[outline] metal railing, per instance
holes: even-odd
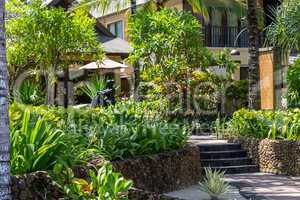
[[[242,29],[243,28],[232,26],[217,26],[207,25],[203,28],[203,32],[205,41],[205,46],[210,47],[234,47],[234,43],[238,35]],[[236,47],[248,47],[248,35],[247,31],[244,31],[239,37],[237,41]]]

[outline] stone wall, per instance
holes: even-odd
[[[58,187],[53,184],[52,179],[48,176],[47,172],[36,172],[30,174],[14,176],[12,178],[12,185],[11,189],[13,198],[13,200],[46,200],[44,199],[51,200],[56,200],[63,196]]]
[[[232,143],[237,143],[241,144],[242,148],[246,151],[248,156],[252,159],[253,163],[259,166],[260,164],[259,148],[260,140],[256,138],[240,137],[230,137],[229,136],[228,141]]]
[[[261,172],[298,176],[300,175],[300,143],[295,141],[278,140],[274,140],[266,139],[260,140],[256,138],[238,137],[231,137],[228,142],[241,143],[243,149],[247,151],[247,153],[253,160],[255,164],[259,166]]]
[[[260,160],[260,171],[278,174],[284,174],[296,176],[300,175],[300,143],[293,141],[273,140],[265,139],[260,142],[259,148]]]
[[[121,172],[125,178],[133,180],[135,187],[147,191],[161,193],[172,191],[186,187],[197,183],[200,179],[200,156],[198,148],[194,146],[188,146],[183,149],[158,154],[151,156],[145,156],[129,159],[117,161],[113,161],[112,163],[116,171]]]
[[[195,146],[188,146],[182,149],[171,151],[150,156],[143,156],[111,162],[115,169],[117,171],[121,172],[125,178],[133,180],[135,188],[129,191],[129,199],[134,200],[176,200],[163,196],[162,193],[175,190],[198,183],[200,179],[200,157],[198,148]],[[14,200],[45,200],[55,200],[65,196],[52,181],[46,172],[36,172],[29,174],[16,176],[12,177],[12,192]],[[88,175],[86,167],[75,167],[74,172],[75,176],[81,178],[88,178]],[[90,162],[90,164],[95,165],[104,160],[98,159]]]

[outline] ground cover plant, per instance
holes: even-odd
[[[67,110],[60,108],[55,108],[44,106],[37,107],[14,104],[10,107],[12,138],[12,143],[13,150],[18,148],[16,143],[24,140],[24,146],[33,145],[38,145],[39,138],[50,141],[57,138],[49,133],[59,133],[60,143],[67,146],[68,152],[66,151],[67,155],[72,158],[73,162],[80,160],[86,160],[101,156],[108,160],[122,159],[139,155],[148,155],[183,147],[187,139],[187,135],[185,128],[173,122],[164,120],[157,115],[159,102],[150,103],[142,102],[138,103],[130,102],[122,102],[107,108],[98,108],[94,109],[90,108],[78,109],[71,108]],[[37,170],[45,170],[49,169],[41,165],[40,168],[36,167]],[[12,154],[12,158],[19,156],[20,152],[16,152],[16,154]],[[52,161],[55,164],[54,160],[59,158],[53,158]],[[46,148],[45,151],[53,152]],[[24,137],[30,138],[26,141]],[[59,153],[55,155],[65,155]],[[52,165],[47,165],[50,169]]]
[[[13,175],[33,172],[38,171],[48,171],[62,191],[70,197],[75,196],[81,199],[126,199],[126,191],[131,187],[132,183],[126,180],[119,174],[113,172],[111,166],[107,165],[103,166],[100,171],[89,173],[91,180],[77,179],[71,169],[75,166],[81,165],[85,166],[88,161],[99,158],[109,161],[128,158],[140,155],[150,155],[158,153],[181,148],[186,144],[188,135],[184,126],[179,125],[174,122],[163,119],[163,114],[164,107],[163,101],[145,102],[137,102],[125,101],[106,108],[91,108],[87,107],[82,109],[41,106],[31,106],[14,103],[10,108],[11,153],[11,172]]]
[[[287,77],[287,82],[288,88],[286,96],[288,105],[290,107],[300,107],[300,83],[299,85],[300,79],[300,58],[298,58],[293,65],[288,68]]]
[[[300,140],[300,110],[298,109],[283,110],[273,111],[262,110],[258,111],[243,109],[235,112],[232,118],[228,123],[228,133],[240,136],[254,137],[262,139],[266,138],[275,139]]]

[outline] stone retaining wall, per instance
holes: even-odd
[[[230,137],[229,136],[228,141],[232,143],[237,143],[241,144],[242,148],[246,151],[248,156],[252,159],[253,163],[259,166],[260,164],[259,158],[260,160],[259,152],[259,148],[260,140],[256,138],[240,137]]]
[[[188,146],[184,148],[184,149],[157,154],[153,156],[144,156],[131,159],[122,160],[118,161],[113,161],[112,163],[116,171],[121,172],[125,178],[133,180],[135,187],[143,190],[160,193],[168,192],[183,188],[197,183],[200,179],[200,154],[198,148],[194,146]]]
[[[300,142],[291,141],[273,140],[265,139],[260,142],[259,148],[260,160],[260,170],[263,172],[268,172],[278,174],[284,174],[296,176],[300,175]]]
[[[117,171],[121,172],[125,178],[133,180],[135,188],[129,191],[129,199],[134,200],[176,200],[171,198],[163,196],[162,193],[180,189],[195,184],[200,180],[200,157],[198,148],[195,146],[188,146],[182,149],[158,154],[151,156],[143,156],[111,162],[115,169]],[[36,172],[30,174],[15,176],[12,177],[12,192],[14,200],[45,200],[56,200],[64,196],[56,185],[52,181],[46,172]],[[84,178],[88,178],[88,175],[86,167],[78,167],[74,168],[75,177]],[[91,164],[95,165],[101,161],[101,159],[92,161]]]
[[[300,176],[300,143],[295,141],[278,140],[274,140],[266,139],[260,140],[255,138],[239,137],[232,137],[228,138],[229,142],[240,143],[245,151],[246,150],[250,158],[252,158],[254,163],[259,166],[261,172],[290,175],[295,176]]]
[[[52,200],[56,200],[63,196],[58,187],[53,184],[52,179],[48,176],[47,172],[45,172],[39,171],[41,172],[37,172],[23,175],[13,176],[12,177],[12,186],[11,188],[13,200],[45,200],[43,199]]]

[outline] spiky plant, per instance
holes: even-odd
[[[95,97],[96,97],[98,92],[106,88],[106,81],[104,79],[97,75],[97,76],[92,77],[90,81],[85,81],[81,89],[91,100]]]
[[[229,184],[224,180],[225,174],[225,172],[222,172],[217,170],[213,170],[210,168],[205,168],[205,178],[203,182],[199,182],[200,188],[201,191],[205,192],[210,196],[212,200],[216,200],[223,194],[227,192],[229,188]]]

